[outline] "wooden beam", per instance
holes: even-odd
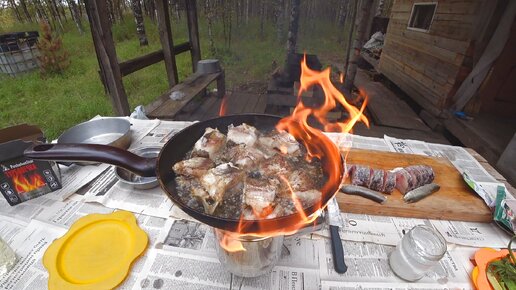
[[[178,83],[178,78],[177,67],[175,57],[174,47],[171,28],[170,23],[170,19],[168,5],[168,0],[156,0],[155,2],[156,6],[158,29],[163,50],[164,59],[170,88]]]
[[[163,50],[159,50],[154,52],[138,57],[125,61],[119,64],[122,76],[125,76],[146,67],[161,61],[164,59]]]
[[[202,92],[210,83],[218,79],[222,72],[216,72],[218,73],[206,74],[192,74],[180,83],[169,90],[164,94],[145,107],[145,110],[149,118],[167,119],[173,119],[178,112],[185,106],[196,96]],[[180,92],[184,95],[180,100],[172,100],[171,96],[173,92]]]
[[[185,42],[174,46],[174,51],[175,55],[177,55],[190,50],[192,49],[191,44],[189,42]]]
[[[108,18],[107,13],[106,1],[102,0],[85,1],[90,20],[90,26],[99,65],[103,79],[111,100],[113,108],[116,114],[122,116],[129,115],[130,111],[126,93],[123,86],[122,77],[117,59],[116,52],[111,30],[111,25]]]
[[[197,63],[201,58],[201,54],[199,38],[198,20],[197,13],[197,9],[196,0],[186,0],[187,19],[188,23],[189,39],[191,47],[191,56],[192,62],[193,72],[197,72]]]
[[[163,60],[164,58],[163,50],[159,50],[154,52],[119,63],[120,69],[123,77],[130,74],[141,69],[156,63]],[[189,41],[181,44],[174,46],[174,52],[176,55],[190,50],[191,49]]]

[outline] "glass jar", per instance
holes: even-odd
[[[442,235],[431,227],[423,225],[419,225],[412,228],[402,239],[390,256],[389,261],[390,266],[394,273],[401,278],[408,281],[415,281],[421,279],[424,275],[427,272],[438,263],[447,251],[446,242]]]
[[[12,269],[16,262],[16,256],[14,252],[6,242],[1,238],[0,239],[0,277],[7,273],[8,272]]]

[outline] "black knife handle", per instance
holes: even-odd
[[[343,247],[342,244],[339,233],[339,227],[337,226],[330,225],[329,227],[330,231],[331,243],[334,264],[335,270],[337,273],[344,274],[347,270],[347,265],[345,264]]]

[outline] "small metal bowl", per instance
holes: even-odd
[[[219,72],[221,70],[220,63],[218,59],[204,59],[197,62],[197,71],[202,74],[207,74]]]
[[[150,189],[156,187],[159,183],[156,177],[143,177],[135,174],[125,169],[116,166],[115,170],[115,174],[120,181],[124,184],[131,186],[136,189]],[[161,151],[161,147],[141,147],[130,151],[137,155],[150,158],[158,156],[160,151]]]

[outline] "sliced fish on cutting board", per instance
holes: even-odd
[[[428,165],[433,169],[435,177],[433,182],[440,185],[441,189],[430,196],[415,203],[408,204],[404,202],[402,194],[396,188],[391,194],[385,203],[379,204],[361,197],[338,193],[336,197],[340,207],[343,212],[415,218],[421,218],[480,222],[492,222],[492,216],[490,210],[478,196],[467,185],[458,171],[447,159],[408,154],[367,150],[353,149],[348,155],[347,164],[360,164],[375,168],[388,170],[398,167],[407,167],[413,165]]]

